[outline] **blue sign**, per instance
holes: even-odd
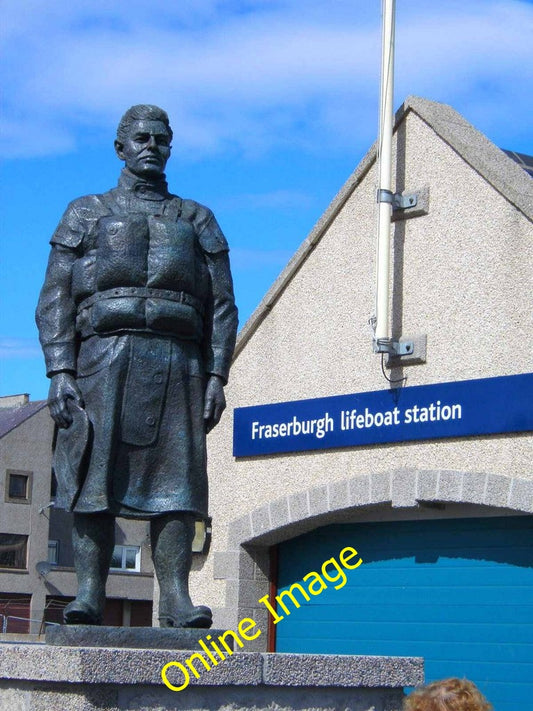
[[[528,431],[533,430],[533,373],[401,388],[238,408],[234,412],[234,432],[233,455],[239,457],[406,441]]]

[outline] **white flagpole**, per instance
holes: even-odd
[[[378,151],[378,203],[376,285],[375,323],[373,347],[375,352],[391,352],[392,343],[389,327],[390,239],[391,227],[392,203],[392,151],[393,117],[394,51],[395,17],[395,0],[382,0],[382,55]]]

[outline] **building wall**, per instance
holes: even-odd
[[[126,600],[151,600],[153,595],[153,566],[151,560],[151,549],[149,543],[149,531],[147,522],[122,519],[117,519],[115,527],[115,545],[122,545],[139,546],[141,550],[141,572],[111,571],[109,575],[106,590],[107,598],[118,598]],[[77,589],[77,581],[74,569],[74,563],[71,539],[72,523],[72,513],[58,509],[51,512],[50,530],[49,537],[60,541],[59,565],[53,568],[46,580],[47,595],[75,597]]]
[[[209,436],[209,463],[214,552],[227,551],[232,523],[283,497],[307,493],[316,487],[408,470],[414,482],[419,471],[458,471],[463,491],[478,474],[531,481],[533,476],[528,455],[532,443],[528,435],[492,436],[395,444],[234,460],[232,453],[232,407],[385,389],[389,388],[381,373],[379,357],[372,353],[369,319],[373,312],[374,282],[376,167],[368,155],[355,185],[337,213],[334,206],[324,221],[333,220],[235,359],[227,392],[229,407],[219,427]],[[407,376],[409,386],[528,372],[530,364],[531,321],[524,304],[532,290],[533,232],[531,221],[471,166],[416,113],[408,111],[397,131],[395,143],[396,191],[429,188],[429,214],[394,223],[392,307],[394,336],[427,335],[427,363],[392,369],[392,377]],[[231,594],[219,577],[216,552],[193,577],[193,593],[221,610],[215,624],[236,621]]]
[[[76,596],[77,586],[71,542],[72,514],[49,506],[51,499],[52,445],[54,426],[46,406],[0,438],[0,533],[28,535],[27,570],[0,569],[0,593],[4,596],[25,594],[31,596],[30,617],[36,621],[31,624],[30,631],[35,633],[39,631],[47,598],[68,598]],[[151,601],[153,596],[153,569],[147,522],[117,519],[115,544],[141,546],[141,572],[112,571],[109,576],[107,586],[107,597],[128,601]],[[5,501],[6,474],[8,470],[18,470],[32,473],[31,499],[29,503],[13,503]],[[48,561],[48,540],[59,540],[59,562],[42,578],[35,568],[38,562]],[[21,402],[2,398],[2,405],[13,407]]]
[[[2,438],[0,449],[0,528],[3,533],[10,533],[28,535],[27,570],[15,571],[4,569],[0,570],[0,591],[4,593],[17,593],[32,594],[30,615],[33,619],[41,619],[45,601],[46,589],[35,567],[38,562],[48,560],[48,530],[50,509],[46,508],[50,501],[51,444],[53,432],[53,424],[46,409],[42,409]],[[32,472],[31,503],[7,503],[5,499],[6,471],[11,469]],[[39,624],[33,624],[31,631],[37,631]]]

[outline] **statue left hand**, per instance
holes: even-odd
[[[209,432],[217,425],[226,406],[226,402],[223,387],[224,389],[223,381],[218,375],[211,375],[207,383],[205,395],[204,419],[206,427],[206,432]]]

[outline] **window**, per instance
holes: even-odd
[[[25,570],[27,567],[27,542],[28,536],[24,535],[0,533],[0,568],[9,568]]]
[[[28,499],[28,477],[23,475],[15,474],[10,474],[9,479],[9,498],[15,498]]]
[[[13,470],[7,470],[6,492],[5,501],[13,503],[30,503],[31,497],[31,483],[32,473],[23,471]]]
[[[50,490],[50,498],[51,500],[55,500],[57,493],[57,481],[55,473],[53,469],[52,469],[51,473]]]
[[[140,572],[140,547],[136,546],[130,546],[116,545],[114,548],[110,569],[123,570],[134,572]]]
[[[48,540],[48,562],[51,564],[56,565],[58,564],[59,542],[58,540]]]
[[[30,632],[30,616],[31,595],[12,593],[0,593],[0,629],[8,633],[27,634]]]

